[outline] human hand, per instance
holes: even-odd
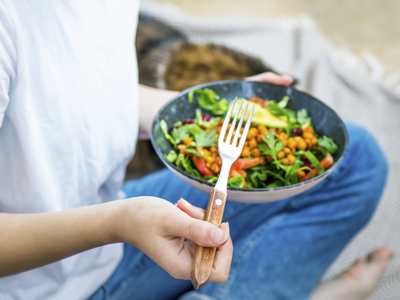
[[[120,211],[116,228],[114,232],[120,241],[132,244],[141,250],[173,277],[179,279],[190,279],[193,260],[196,252],[197,245],[217,248],[213,269],[209,282],[225,283],[228,277],[232,258],[233,246],[229,233],[229,223],[223,223],[219,228],[208,222],[203,221],[205,213],[203,209],[193,206],[183,199],[179,200],[176,206],[165,200],[153,197],[139,197],[126,200],[126,204]]]
[[[266,82],[274,84],[288,86],[292,84],[293,80],[293,78],[287,75],[278,75],[274,73],[270,72],[266,72],[245,78],[245,80],[250,81]]]

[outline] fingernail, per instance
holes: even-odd
[[[188,201],[182,198],[179,199],[181,200],[187,205],[192,206]]]
[[[228,234],[229,235],[230,235],[230,231],[229,222],[226,222],[227,226],[226,231]]]
[[[215,244],[220,244],[227,240],[228,236],[228,233],[224,230],[217,228],[219,229],[214,229],[211,234],[211,241]]]

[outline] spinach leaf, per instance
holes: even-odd
[[[328,153],[333,154],[336,152],[338,148],[336,144],[334,143],[332,139],[325,136],[323,138],[319,138],[318,141],[318,145],[324,148],[325,148]]]
[[[312,118],[308,117],[308,113],[306,109],[303,108],[297,112],[297,120],[299,124],[300,124],[303,129],[311,125],[311,119]]]
[[[308,150],[305,154],[310,162],[312,163],[317,170],[319,170],[319,174],[322,174],[325,170],[321,165],[317,158],[309,151]]]
[[[221,101],[216,101],[220,99],[219,95],[210,89],[205,88],[207,89],[199,89],[191,90],[188,95],[189,102],[193,102],[194,94],[198,94],[197,103],[203,108],[210,111],[212,114],[217,115],[223,115],[227,112],[229,107],[229,103],[224,99],[219,100]]]
[[[211,176],[206,176],[202,178],[204,179],[202,180],[204,180],[211,183],[215,183],[218,179],[217,177]]]
[[[243,184],[244,178],[242,176],[238,175],[239,176],[236,176],[232,178],[228,179],[228,185],[232,187],[234,187],[243,188]]]

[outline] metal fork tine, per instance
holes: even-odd
[[[243,120],[247,110],[249,103],[246,103],[246,105],[240,118],[239,124],[238,124],[235,135],[233,140],[232,145],[236,147],[237,142],[239,134],[240,134],[240,130],[242,127]]]
[[[255,105],[253,105],[252,109],[249,116],[245,126],[245,128],[242,134],[239,145],[240,148],[243,148],[244,144],[246,140],[247,134],[250,127],[251,122],[254,111]]]
[[[233,111],[233,109],[235,106],[236,101],[237,97],[234,98],[233,103],[230,108],[226,116],[221,129],[219,136],[218,144],[220,145],[221,144],[224,142],[224,139],[226,132],[227,127]]]
[[[230,143],[232,138],[233,132],[235,128],[238,116],[242,106],[243,102],[243,100],[242,100],[239,105],[238,109],[233,120],[231,124],[231,128],[230,129],[226,140],[229,145]]]

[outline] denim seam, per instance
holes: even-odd
[[[285,212],[272,218],[267,222],[255,231],[253,234],[248,240],[243,247],[234,263],[232,263],[231,270],[228,280],[224,283],[219,285],[212,294],[212,298],[217,300],[219,299],[223,299],[226,295],[234,282],[236,276],[238,272],[238,268],[242,265],[243,261],[248,257],[249,253],[253,250],[255,245],[259,242],[262,236],[267,230],[271,228],[279,222],[283,217],[287,215]]]

